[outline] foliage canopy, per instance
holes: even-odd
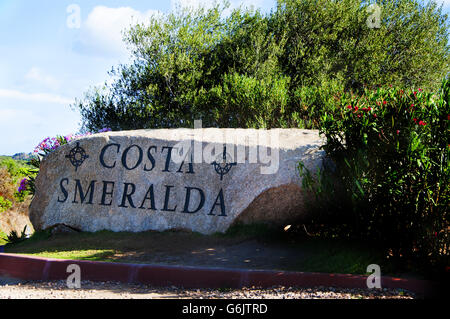
[[[180,9],[167,15],[154,16],[148,23],[132,26],[124,38],[132,54],[132,63],[113,68],[110,74],[114,80],[89,91],[75,105],[81,112],[84,130],[93,131],[106,126],[116,130],[151,128],[193,127],[193,120],[201,119],[204,126],[265,128],[286,127],[318,128],[320,119],[326,109],[332,108],[334,94],[347,90],[361,92],[365,86],[392,85],[437,90],[443,77],[447,75],[449,69],[448,30],[447,17],[434,1],[424,3],[412,0],[380,1],[380,28],[370,28],[366,22],[374,13],[367,8],[372,2],[357,0],[279,0],[276,9],[267,15],[249,9],[237,9],[227,14],[227,4],[217,4],[211,9]]]

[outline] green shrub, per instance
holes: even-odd
[[[0,197],[0,213],[5,211],[12,207],[12,205],[11,201],[8,200],[1,196]]]
[[[0,167],[5,167],[12,179],[12,182],[15,183],[22,177],[27,175],[28,173],[29,166],[13,159],[12,158],[8,158],[6,159],[2,159],[0,162]]]
[[[288,88],[289,80],[286,78],[267,78],[259,79],[235,73],[225,75],[221,84],[214,87],[206,94],[197,99],[204,105],[216,105],[217,109],[211,109],[211,114],[218,126],[225,127],[270,128],[283,126],[283,120],[288,99]]]
[[[320,127],[320,122],[324,114],[328,112],[334,114],[336,107],[336,101],[342,98],[342,95],[346,94],[344,85],[339,80],[324,80],[320,85],[302,86],[296,87],[290,99],[289,108],[286,112],[286,127],[296,127],[310,129],[316,129]]]
[[[19,243],[27,239],[27,233],[26,235],[27,226],[25,226],[20,235],[14,230],[10,232],[10,233],[6,238],[2,239],[8,243],[6,244],[14,244]]]
[[[420,89],[416,91],[388,87],[371,90],[366,89],[364,94],[357,96],[349,96],[337,102],[334,114],[327,113],[323,116],[321,132],[326,136],[325,151],[334,164],[334,171],[329,170],[317,179],[321,187],[317,186],[310,172],[301,169],[305,184],[319,196],[325,195],[331,197],[338,191],[333,185],[340,184],[347,200],[340,195],[340,203],[351,203],[352,210],[341,216],[349,226],[347,230],[355,237],[370,239],[382,244],[390,249],[390,254],[396,256],[423,257],[432,262],[443,262],[449,255],[449,234],[448,205],[450,197],[449,187],[450,119],[450,82],[445,79],[439,94],[427,93]],[[337,183],[322,184],[327,180],[323,175],[331,176]],[[341,211],[349,207],[341,206]]]
[[[13,182],[13,178],[9,172],[6,167],[0,167],[0,197],[3,198],[4,203],[6,200],[10,202],[14,199],[15,186]],[[3,207],[6,207],[6,203],[5,206]]]

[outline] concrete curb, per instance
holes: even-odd
[[[51,259],[12,254],[0,253],[0,276],[24,280],[42,281],[61,280],[66,280],[69,275],[66,270],[69,264],[76,264],[80,266],[82,280],[99,281],[113,281],[125,283],[139,283],[162,287],[173,286],[188,288],[226,288],[259,287],[266,288],[274,286],[313,287],[367,288],[366,281],[368,276],[358,275],[296,272],[269,270],[255,270],[214,268],[136,264],[130,264],[88,261]],[[424,297],[431,296],[438,290],[435,283],[423,280],[388,277],[381,277],[381,288],[396,288],[408,290]]]

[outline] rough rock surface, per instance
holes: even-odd
[[[103,230],[139,232],[149,230],[186,229],[206,234],[226,231],[234,222],[251,223],[255,222],[284,223],[305,214],[304,197],[297,168],[298,162],[302,161],[312,171],[322,163],[323,153],[319,148],[323,142],[317,131],[293,129],[256,130],[250,129],[208,129],[141,130],[103,133],[90,136],[61,147],[43,160],[36,184],[36,194],[30,207],[30,219],[37,230],[61,224],[89,232]]]
[[[11,231],[16,231],[19,235],[23,231],[25,226],[27,226],[26,233],[31,235],[33,232],[33,227],[30,221],[27,211],[19,211],[10,209],[0,214],[0,230],[6,234],[10,234]]]
[[[59,225],[52,226],[51,231],[51,235],[60,234],[77,233],[78,231],[77,230],[70,227],[62,224],[57,224]]]

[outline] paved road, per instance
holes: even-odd
[[[4,277],[0,277],[0,287],[6,285],[16,285],[20,283],[22,283],[25,281],[10,278]]]
[[[80,289],[68,289],[65,281],[47,282],[24,282],[20,283],[5,279],[0,279],[0,299],[125,299],[239,299],[367,299],[412,299],[416,296],[406,291],[385,289],[379,290],[357,289],[341,289],[326,287],[311,289],[301,289],[282,287],[275,287],[268,289],[247,288],[241,289],[183,289],[174,287],[158,288],[145,285],[135,285],[112,282],[95,282],[83,281]]]

